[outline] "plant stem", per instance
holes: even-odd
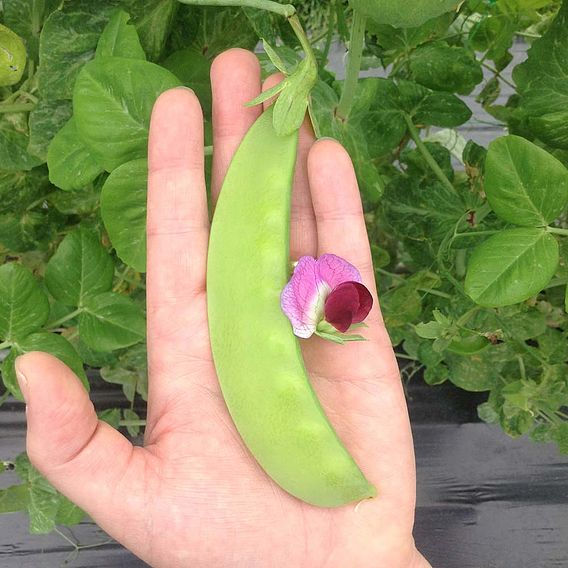
[[[560,234],[558,235],[568,236],[568,229],[564,228],[560,228],[552,227],[548,226],[550,227],[547,227],[547,231],[551,233]]]
[[[452,192],[456,194],[456,190],[433,157],[421,139],[418,130],[412,121],[411,117],[407,114],[403,114],[410,134],[417,148],[440,182]]]
[[[122,427],[135,426],[139,426],[143,427],[146,426],[146,420],[141,419],[139,420],[120,420],[118,424]]]
[[[405,359],[403,360],[419,361],[419,359],[403,353],[395,352],[395,353],[396,358]]]
[[[511,82],[501,75],[501,73],[496,69],[490,65],[484,62],[482,62],[482,66],[492,72],[492,73],[506,84],[512,88],[516,90],[517,87]]]
[[[81,308],[77,308],[77,309],[55,321],[50,323],[48,323],[46,327],[51,328],[49,329],[58,327],[63,323],[67,321],[72,319],[81,313],[82,313],[83,309]]]
[[[0,350],[6,349],[10,347],[12,345],[10,341],[6,341],[1,343],[0,344]]]
[[[30,111],[34,109],[36,105],[32,103],[15,103],[9,104],[0,105],[0,113],[6,113],[25,112]]]
[[[521,378],[522,380],[526,380],[526,371],[524,361],[522,355],[517,355],[517,359],[518,361]]]
[[[5,391],[0,398],[0,408],[8,398],[10,396],[10,392],[9,391]]]
[[[288,18],[289,22],[304,51],[306,58],[311,59],[315,66],[316,64],[316,59],[309,41],[297,15],[293,15]]]
[[[469,237],[478,236],[492,235],[500,232],[502,231],[496,230],[489,230],[485,231],[476,231],[461,233],[454,233],[453,238]]]
[[[204,155],[207,156],[212,156],[213,154],[213,146],[205,146],[204,149]]]
[[[189,5],[206,6],[225,6],[248,7],[269,11],[283,16],[289,18],[297,12],[292,4],[280,4],[280,3],[268,0],[179,0],[180,3]]]
[[[345,79],[341,97],[336,112],[337,116],[345,120],[347,119],[350,112],[357,87],[365,39],[365,31],[366,17],[357,10],[354,10],[350,41],[349,44],[349,53]]]
[[[433,289],[429,288],[417,288],[418,291],[420,291],[424,292],[428,294],[434,295],[447,299],[452,299],[452,297],[450,294]]]
[[[336,0],[331,0],[329,3],[329,8],[328,27],[325,46],[323,52],[323,57],[324,61],[327,61],[333,38],[333,34],[335,25],[336,3]]]

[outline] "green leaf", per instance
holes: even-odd
[[[514,69],[513,77],[518,86],[518,90],[521,95],[521,109],[527,115],[530,126],[536,136],[551,147],[568,149],[568,2],[563,2],[557,17],[544,35],[533,43],[526,61]]]
[[[161,57],[176,16],[177,11],[179,7],[177,0],[125,0],[125,4],[140,38],[141,43],[144,50],[150,60],[155,61]]]
[[[85,518],[85,512],[63,495],[59,495],[59,505],[54,522],[58,525],[71,526],[79,524]]]
[[[0,23],[0,87],[5,87],[15,85],[20,82],[25,70],[27,61],[27,55],[24,43],[20,37],[13,31]]]
[[[146,156],[149,123],[152,107],[159,94],[166,90],[180,85],[179,80],[168,71],[152,63],[138,60],[112,57],[113,58],[101,58],[87,64],[80,73],[75,86],[73,101],[75,123],[80,136],[106,170],[110,171],[127,161]]]
[[[86,297],[111,290],[114,273],[114,264],[107,250],[103,247],[97,234],[86,228],[79,228],[66,236],[60,244],[57,250],[48,263],[45,275],[45,282],[52,296],[65,305],[81,307]]]
[[[503,367],[510,358],[511,354],[506,347],[496,346],[491,349],[485,350],[467,357],[451,354],[445,355],[445,360],[449,368],[449,380],[458,387],[471,392],[480,392],[490,390],[501,380],[500,374]]]
[[[124,409],[123,412],[124,420],[129,421],[135,421],[140,420],[139,415],[135,412],[129,409]],[[135,437],[139,435],[140,431],[140,425],[134,425],[128,424],[126,427],[128,432],[131,437]]]
[[[242,8],[225,8],[221,10],[215,6],[196,6],[180,5],[172,29],[168,45],[174,50],[190,47],[211,60],[217,55],[228,49],[238,47],[253,50],[258,42],[259,36],[250,23]],[[149,2],[155,5],[155,0],[145,0]]]
[[[25,41],[28,56],[37,62],[38,58],[39,38],[43,23],[50,13],[54,11],[60,4],[62,0],[44,0],[40,2],[36,0],[3,0],[3,9],[4,23],[20,36]]]
[[[29,170],[43,163],[41,159],[28,153],[29,136],[26,115],[22,113],[17,113],[13,114],[6,114],[0,115],[0,163],[3,171]]]
[[[80,316],[79,329],[81,339],[91,348],[97,351],[110,351],[135,344],[143,340],[145,336],[145,318],[140,308],[132,299],[113,292],[108,292],[85,298],[83,312]]]
[[[449,46],[445,42],[425,44],[411,53],[409,67],[414,79],[419,83],[431,89],[438,91],[456,92],[463,95],[469,94],[477,84],[483,80],[483,75],[481,67],[474,55],[463,47],[455,46]]]
[[[69,341],[62,336],[55,333],[45,332],[42,331],[30,334],[24,338],[19,340],[17,346],[13,348],[8,356],[4,361],[2,367],[2,376],[5,386],[16,399],[23,400],[22,396],[18,385],[14,366],[16,357],[22,354],[33,351],[39,351],[49,353],[58,358],[71,368],[79,378],[87,390],[89,390],[89,384],[83,366],[83,362]]]
[[[57,133],[71,117],[72,111],[70,102],[65,100],[47,100],[40,98],[38,103],[29,116],[29,124],[30,134],[28,148],[28,152],[45,162],[47,159],[49,145]]]
[[[47,160],[49,171],[49,178],[52,183],[63,190],[75,190],[80,189],[93,181],[98,175],[104,171],[90,151],[79,136],[74,118],[71,118],[55,136],[50,144],[47,155]]]
[[[106,381],[113,384],[121,384],[125,397],[131,402],[134,400],[135,394],[139,394],[144,400],[147,400],[148,390],[147,367],[147,352],[145,343],[141,343],[131,347],[126,351],[120,355],[117,361],[109,365],[104,366],[101,370],[101,377]]]
[[[146,158],[128,162],[119,167],[112,172],[105,183],[101,195],[101,215],[112,244],[121,260],[139,272],[146,272],[146,226],[147,162]]]
[[[108,57],[112,56],[145,60],[146,56],[141,44],[135,27],[129,23],[130,18],[129,14],[122,10],[117,10],[113,15],[103,31],[98,42],[96,52],[96,57]]]
[[[464,102],[453,94],[437,92],[427,94],[414,109],[412,116],[414,123],[422,125],[431,125],[450,128],[459,126],[467,122],[472,117],[472,112]]]
[[[121,413],[121,408],[113,408],[111,409],[107,409],[103,411],[98,412],[98,418],[111,426],[116,429],[118,429],[120,425]]]
[[[0,514],[24,511],[28,508],[29,498],[28,486],[24,484],[10,486],[4,489],[0,489]]]
[[[77,338],[71,340],[71,341],[79,355],[86,365],[97,368],[110,365],[114,365],[118,360],[118,356],[117,352],[102,352],[93,350],[83,342],[80,338],[76,337]]]
[[[427,384],[432,385],[436,385],[444,383],[449,377],[449,369],[445,365],[441,364],[431,367],[427,367],[424,373],[424,380]]]
[[[488,307],[506,306],[524,301],[540,292],[554,275],[559,262],[559,252],[557,240],[543,229],[533,228],[518,228],[503,231],[489,238],[474,251],[469,262],[465,285],[465,291],[477,304]]]
[[[39,204],[39,208],[0,215],[0,242],[14,252],[21,252],[35,249],[46,250],[65,219],[56,209]]]
[[[41,32],[39,52],[41,63],[37,74],[41,95],[47,99],[71,99],[75,81],[79,72],[85,63],[94,57],[98,39],[118,3],[118,0],[100,0],[96,2],[89,0],[67,0],[60,9],[53,12],[46,21]]]
[[[49,201],[58,211],[67,215],[79,215],[83,217],[87,217],[96,212],[99,207],[100,195],[100,189],[93,184],[90,184],[80,189],[73,191],[66,191],[56,192],[49,197]]]
[[[498,216],[509,223],[530,227],[547,225],[557,218],[565,208],[568,201],[568,171],[561,162],[541,148],[521,137],[510,135],[493,140],[489,146],[486,160],[484,188],[490,205]]]
[[[20,338],[41,327],[47,320],[49,313],[49,305],[47,297],[37,281],[29,270],[18,264],[12,262],[0,266],[0,337],[9,340]]]
[[[24,209],[30,204],[49,192],[51,188],[44,168],[36,168],[26,172],[18,171],[4,172],[0,171],[0,201],[3,211],[9,211],[15,209]]]
[[[354,9],[358,10],[378,23],[391,25],[395,27],[416,27],[422,25],[427,21],[444,13],[455,9],[459,5],[459,0],[414,0],[411,8],[403,6],[400,4],[391,0],[349,0],[349,2]]]
[[[421,310],[421,297],[413,286],[405,286],[403,285],[383,295],[381,300],[381,304],[387,327],[395,327],[404,325],[412,322],[419,317]]]
[[[211,61],[193,48],[186,48],[171,54],[165,61],[161,62],[162,66],[170,71],[180,80],[182,84],[192,89],[197,96],[200,102],[204,113],[206,117],[211,117],[211,112],[212,98],[210,76]]]

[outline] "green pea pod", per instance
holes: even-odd
[[[298,139],[298,133],[279,137],[273,128],[272,108],[263,113],[245,136],[229,167],[216,208],[211,230],[207,275],[208,309],[210,336],[214,360],[224,399],[235,424],[246,445],[263,469],[285,490],[308,503],[324,507],[332,507],[376,496],[376,489],[366,479],[339,439],[326,417],[308,379],[298,342],[280,306],[280,294],[288,279],[289,253],[290,203]]]
[[[453,339],[446,349],[453,353],[461,355],[472,355],[481,351],[490,345],[490,341],[485,337],[475,334],[471,334],[462,337]]]
[[[20,37],[4,25],[0,24],[0,86],[10,86],[19,82],[24,72],[27,57],[24,44]]]

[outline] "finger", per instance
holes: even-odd
[[[19,384],[26,402],[27,430],[27,453],[32,463],[54,486],[97,521],[106,530],[116,536],[116,529],[122,514],[128,519],[128,511],[122,511],[113,517],[113,511],[120,511],[112,504],[119,485],[138,477],[144,472],[137,470],[141,463],[141,448],[135,458],[133,445],[123,436],[106,423],[98,421],[94,408],[84,387],[74,373],[64,364],[52,355],[41,352],[32,352],[16,358],[16,370]],[[127,504],[122,500],[120,508]]]
[[[229,164],[237,148],[245,134],[261,112],[260,106],[246,107],[245,104],[255,98],[260,92],[260,65],[256,56],[251,51],[235,48],[224,52],[215,58],[211,68],[213,135],[213,143],[214,151],[213,156],[211,198],[213,205],[216,201]]]
[[[336,140],[327,139],[316,142],[313,146],[308,158],[308,170],[318,234],[318,256],[327,253],[333,253],[343,258],[355,266],[360,272],[364,283],[373,296],[374,304],[371,313],[367,319],[367,323],[376,323],[375,329],[369,332],[386,345],[391,345],[382,321],[377,297],[372,259],[358,186],[352,162],[344,148]]]
[[[315,256],[317,251],[317,235],[315,218],[309,186],[307,168],[307,162],[309,151],[315,140],[314,134],[308,117],[306,117],[300,129],[299,134],[298,156],[297,156],[291,207],[290,252],[291,260],[296,261],[299,257],[304,255]],[[280,72],[267,78],[263,85],[263,92],[282,81],[284,77]],[[272,103],[273,99],[264,103],[264,109]]]
[[[178,88],[163,93],[158,99],[153,109],[150,128],[147,227],[147,299],[148,356],[151,379],[149,385],[149,423],[158,414],[163,402],[175,396],[180,385],[170,377],[184,377],[188,358],[208,356],[209,350],[207,339],[194,331],[202,328],[207,249],[209,226],[204,174],[203,121],[200,105],[194,93],[188,89]]]

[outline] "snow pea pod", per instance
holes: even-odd
[[[270,108],[260,116],[247,133],[230,164],[214,214],[209,245],[207,276],[208,313],[212,352],[223,396],[236,427],[249,450],[267,474],[292,495],[313,505],[332,507],[375,496],[377,490],[366,479],[340,440],[327,418],[310,384],[297,339],[280,306],[280,295],[289,277],[289,249],[290,203],[298,139],[298,132],[285,136],[275,135]]]

